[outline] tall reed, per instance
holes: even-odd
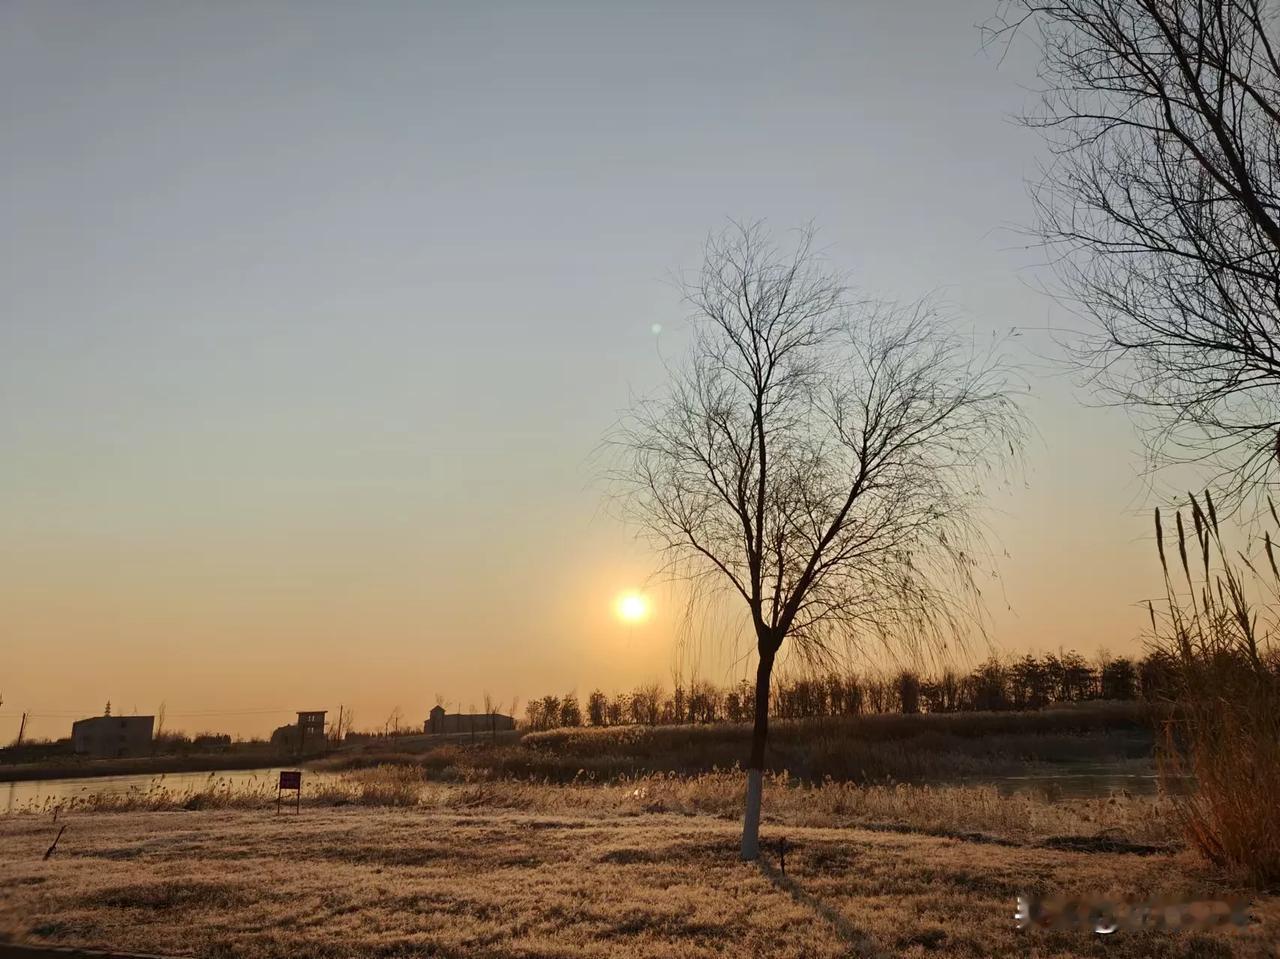
[[[1161,770],[1187,840],[1214,865],[1264,886],[1280,882],[1280,652],[1275,641],[1280,622],[1276,601],[1280,594],[1280,575],[1269,530],[1260,541],[1267,566],[1225,546],[1211,496],[1189,497],[1190,530],[1181,511],[1176,514],[1177,563],[1172,565],[1166,552],[1165,532],[1159,509],[1155,515],[1157,543],[1167,593],[1163,610],[1148,604],[1156,645],[1170,656],[1173,682],[1168,691],[1174,707],[1165,723],[1159,754]],[[1274,506],[1270,518],[1280,527]]]

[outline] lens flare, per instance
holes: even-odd
[[[638,623],[648,619],[652,607],[647,597],[637,591],[628,591],[619,595],[615,602],[615,613],[620,620],[629,623]]]

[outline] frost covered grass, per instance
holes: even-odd
[[[859,826],[947,835],[978,835],[1020,844],[1059,836],[1106,841],[1116,844],[1168,845],[1177,835],[1167,799],[1118,793],[1105,798],[1048,802],[1030,795],[1003,795],[993,786],[859,785],[847,782],[808,783],[778,772],[767,778],[766,816],[779,825],[823,827]],[[486,809],[555,813],[567,809],[598,816],[676,813],[734,820],[742,814],[743,778],[739,771],[716,771],[689,776],[656,774],[617,777],[601,784],[585,774],[566,784],[530,779],[477,777],[441,783],[430,770],[416,765],[390,764],[306,778],[302,803],[305,808],[356,806],[417,808],[433,810]],[[18,810],[26,815],[217,810],[267,810],[275,805],[275,787],[266,782],[236,783],[211,776],[202,786],[171,788],[158,779],[148,787],[121,793],[86,793],[67,800],[47,800]]]
[[[372,774],[344,785],[346,797],[318,795],[296,815],[261,807],[210,806],[187,811],[67,811],[58,818],[35,814],[0,816],[0,933],[22,941],[203,957],[249,959],[412,956],[567,957],[908,956],[969,957],[1106,955],[1114,959],[1270,956],[1280,912],[1276,898],[1256,897],[1251,910],[1261,924],[1238,932],[1118,934],[1102,941],[1086,932],[1016,932],[1011,916],[1017,893],[1203,898],[1233,893],[1184,850],[1117,849],[1098,843],[1060,841],[1059,830],[1127,829],[1130,840],[1146,835],[1137,815],[1108,804],[1073,807],[1002,798],[989,792],[770,786],[763,863],[738,861],[738,777],[650,778],[608,787],[484,782],[448,787],[421,781],[409,806],[407,779]],[[934,825],[961,826],[980,817],[1006,839],[929,834]],[[785,836],[790,847],[785,877],[776,864],[777,840]],[[816,822],[852,823],[915,823],[900,831]],[[52,858],[42,857],[60,826],[68,827]],[[394,798],[397,805],[359,804],[365,795]]]

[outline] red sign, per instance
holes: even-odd
[[[287,789],[300,790],[301,786],[301,770],[295,770],[289,771],[283,769],[279,775],[279,789]]]

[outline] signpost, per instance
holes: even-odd
[[[280,770],[279,777],[277,799],[277,814],[279,814],[284,790],[292,790],[295,794],[295,815],[300,812],[301,783],[302,775],[301,770]]]

